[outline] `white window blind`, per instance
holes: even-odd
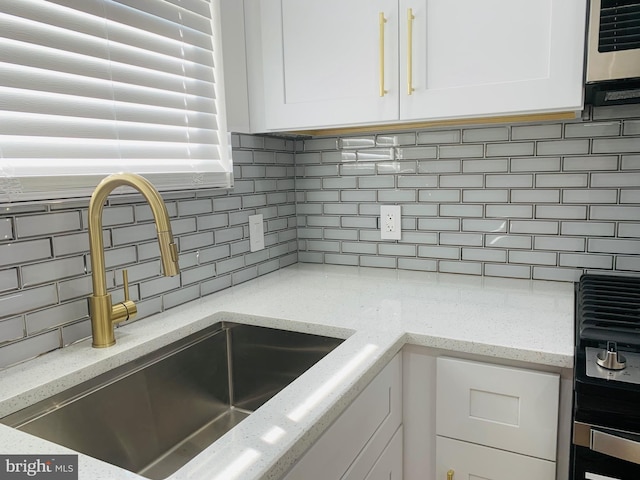
[[[232,185],[231,145],[226,129],[220,62],[218,5],[212,0],[0,0],[0,202],[73,197],[89,195],[100,180],[108,174],[125,171],[143,174],[160,190],[206,187],[228,187]]]

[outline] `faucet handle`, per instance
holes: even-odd
[[[125,302],[130,301],[129,283],[128,280],[128,273],[127,269],[123,269],[122,272],[123,283],[124,295],[124,300]]]
[[[137,313],[137,307],[134,301],[131,301],[130,296],[128,276],[128,271],[125,269],[122,270],[124,298],[123,302],[112,307],[112,323],[118,323],[127,320],[133,319]]]

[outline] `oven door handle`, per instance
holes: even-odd
[[[609,456],[631,462],[636,464],[640,464],[640,437],[629,432],[610,429],[598,429],[594,426],[575,421],[574,426],[574,444],[584,446],[589,448],[593,451]]]
[[[590,447],[593,451],[617,458],[631,462],[636,464],[640,464],[640,442],[609,433],[593,429],[591,431],[591,443]]]

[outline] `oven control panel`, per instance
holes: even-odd
[[[626,367],[621,370],[611,370],[601,367],[597,362],[598,356],[603,350],[599,348],[589,347],[585,348],[586,362],[586,373],[588,377],[604,379],[611,381],[616,381],[640,385],[640,353],[622,352],[626,360]]]

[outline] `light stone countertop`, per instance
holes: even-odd
[[[448,351],[523,362],[556,368],[573,368],[574,288],[572,283],[521,280],[350,267],[298,264],[115,330],[117,345],[107,349],[91,349],[90,339],[0,372],[0,418],[219,321],[225,320],[345,338],[343,343],[240,424],[175,473],[170,479],[279,479],[300,454],[305,451],[396,353],[407,343]],[[0,424],[0,452],[4,454],[49,454],[74,452]],[[80,480],[143,478],[134,474],[84,455],[79,455]]]

